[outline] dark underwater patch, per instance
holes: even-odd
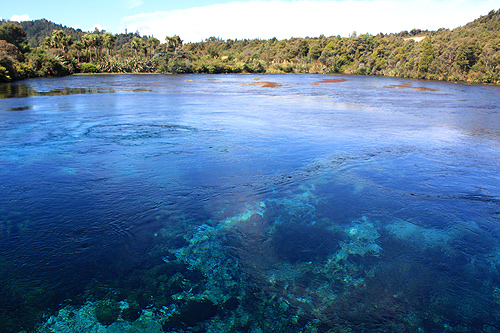
[[[324,260],[332,253],[339,249],[339,244],[342,238],[340,234],[319,226],[290,223],[284,223],[276,226],[276,230],[272,236],[272,243],[278,257],[282,260],[292,263],[308,262],[318,260]]]
[[[174,136],[185,135],[197,131],[193,128],[174,124],[166,124],[162,125],[152,124],[116,124],[114,125],[97,125],[88,129],[86,135],[93,138],[117,141],[139,141],[141,142],[150,139],[159,139],[170,138]]]
[[[192,327],[215,316],[219,310],[218,306],[209,300],[205,299],[198,300],[190,300],[181,308],[180,312],[173,315],[163,324],[163,330],[176,329],[185,329],[189,327]]]

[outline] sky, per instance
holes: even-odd
[[[268,39],[272,38],[285,39],[296,37],[341,36],[346,37],[354,32],[358,34],[367,33],[372,34],[398,32],[415,28],[433,30],[444,28],[452,29],[465,24],[500,7],[499,0],[274,0],[270,1],[262,0],[206,0],[92,0],[80,1],[72,0],[58,1],[24,0],[19,3],[15,1],[6,1],[0,8],[0,18],[18,21],[44,18],[50,21],[86,31],[92,31],[96,28],[114,33],[138,32],[142,35],[154,36],[164,42],[166,36],[179,35],[184,42],[198,42],[213,36],[224,39]]]

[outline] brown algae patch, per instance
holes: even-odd
[[[132,92],[137,92],[135,93],[142,92],[152,92],[154,91],[150,89],[138,88],[137,89],[133,89]]]
[[[394,89],[396,88],[401,89],[413,89],[421,91],[436,91],[438,90],[429,88],[421,87],[417,87],[406,85],[389,85],[391,86],[386,86],[383,88]]]
[[[29,106],[24,106],[20,107],[14,107],[7,110],[9,111],[23,111],[31,109],[31,107]]]
[[[255,82],[247,84],[243,84],[246,85],[258,85],[262,87],[269,88],[286,87],[288,86],[281,83],[275,82],[268,82],[264,81],[262,82]]]
[[[317,85],[321,83],[338,83],[345,82],[348,80],[344,78],[340,78],[342,79],[325,79],[311,83],[311,85]]]

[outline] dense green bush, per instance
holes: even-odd
[[[95,64],[91,63],[80,63],[79,65],[81,74],[82,73],[98,73],[100,72],[98,68]]]
[[[63,57],[52,57],[41,51],[37,49],[37,51],[30,53],[26,55],[28,65],[32,68],[34,72],[37,77],[58,76],[63,76],[68,75],[74,73],[74,66],[73,62],[68,60]]]
[[[9,82],[15,79],[17,79],[17,71],[15,65],[15,60],[10,57],[10,56],[0,53],[0,81],[3,82]]]
[[[6,68],[0,65],[0,82],[9,82],[13,79],[10,76],[10,74]]]

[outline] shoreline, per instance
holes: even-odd
[[[332,73],[276,73],[272,72],[260,73],[155,73],[144,73],[135,72],[131,73],[76,73],[65,76],[53,76],[23,79],[9,82],[0,83],[0,85],[5,84],[12,84],[12,83],[35,79],[52,78],[59,78],[71,76],[104,76],[108,75],[112,76],[117,75],[153,75],[184,76],[211,75],[215,76],[224,75],[263,75],[267,76],[278,75],[323,75],[330,76],[375,77],[391,79],[397,79],[427,82],[436,82],[460,84],[470,85],[493,86],[500,87],[500,82],[487,83],[479,82],[463,81],[455,80],[457,81],[433,79],[411,78],[406,77],[382,75],[368,75],[354,74]]]

